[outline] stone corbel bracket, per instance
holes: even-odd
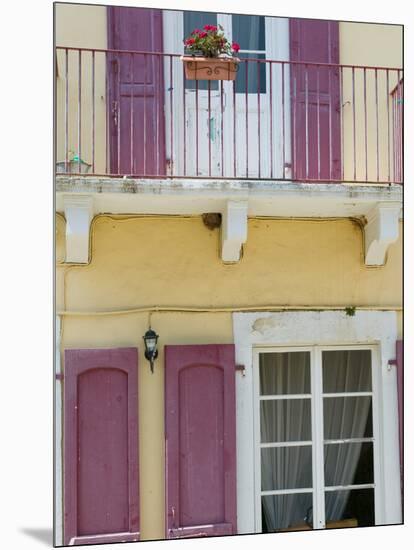
[[[223,262],[229,262],[234,263],[240,260],[242,244],[247,241],[247,222],[248,200],[238,201],[229,200],[227,201],[222,220],[222,258]]]
[[[378,203],[375,207],[370,210],[366,216],[367,222],[364,228],[365,236],[365,265],[370,266],[380,266],[385,264],[387,252],[390,245],[398,239],[399,231],[399,218],[401,207],[401,203]]]
[[[89,261],[89,240],[90,224],[93,217],[93,199],[91,195],[65,195],[63,198],[64,208],[64,212],[66,220],[66,263],[72,263],[87,264]]]

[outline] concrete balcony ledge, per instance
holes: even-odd
[[[377,203],[402,203],[402,185],[396,184],[306,183],[254,180],[186,179],[141,179],[87,176],[56,176],[56,206],[58,211],[64,212],[63,196],[69,194],[93,195],[94,213],[139,213],[196,215],[208,212],[224,212],[228,201],[248,201],[248,216],[297,217],[366,217]]]
[[[365,239],[365,264],[372,266],[384,265],[388,248],[398,238],[399,230],[398,222],[402,215],[402,185],[296,183],[290,182],[204,180],[200,179],[174,180],[137,179],[77,176],[56,176],[56,208],[66,216],[67,261],[77,263],[87,263],[89,258],[89,240],[90,222],[94,216],[102,213],[127,214],[199,215],[205,213],[222,213],[222,261],[227,262],[239,262],[242,247],[248,237],[248,217],[326,218],[332,217],[357,218],[364,227]]]

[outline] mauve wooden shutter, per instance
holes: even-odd
[[[398,408],[399,430],[399,438],[400,460],[401,484],[403,490],[403,448],[404,438],[403,425],[404,421],[403,416],[403,373],[404,375],[403,366],[403,341],[399,339],[396,343],[397,383],[398,397]]]
[[[235,358],[233,345],[178,345],[165,347],[166,457],[166,526],[168,538],[225,535],[235,534],[237,529],[236,520],[236,448],[235,425]]]
[[[138,409],[137,348],[120,348],[116,349],[74,349],[65,351],[64,394],[64,544],[94,544],[100,542],[118,542],[139,540],[138,434]]]
[[[340,76],[338,67],[319,67],[292,64],[291,69],[291,111],[292,133],[292,177],[296,180],[341,180],[341,140],[340,117]],[[290,61],[339,64],[339,23],[334,21],[290,19]]]
[[[165,146],[164,97],[164,65],[163,56],[159,55],[117,54],[113,53],[108,56],[108,103],[110,126],[110,155],[111,173],[142,175],[164,175],[166,169]],[[116,7],[108,7],[108,49],[147,52],[163,52],[162,11],[155,9]]]

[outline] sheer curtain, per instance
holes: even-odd
[[[368,396],[357,396],[353,397],[330,397],[324,398],[324,440],[335,439],[346,439],[372,437],[371,408],[372,398]],[[323,383],[324,393],[371,391],[371,364],[370,351],[366,350],[336,351],[323,352]],[[361,454],[363,443],[357,443],[325,444],[325,486],[341,486],[353,484],[356,471]],[[350,495],[349,491],[326,492],[326,520],[342,518]],[[373,481],[373,479],[365,479],[365,483]]]
[[[262,490],[270,490],[312,487],[311,446],[302,447],[267,448],[261,450],[261,468]],[[284,399],[275,401],[262,401],[260,418],[261,424],[261,443],[311,440],[310,419],[310,399]],[[309,353],[296,352],[294,353],[271,353],[263,354],[260,359],[260,375],[261,395],[288,394],[301,394],[310,393],[310,364]],[[304,507],[295,495],[263,497],[263,514],[269,530],[278,530],[304,519]],[[303,495],[307,501],[307,495]]]
[[[288,399],[260,401],[260,421],[261,443],[301,441],[312,441],[310,399]],[[261,490],[312,488],[312,461],[311,446],[287,447],[261,449]],[[306,352],[286,353],[268,353],[260,355],[260,395],[310,394],[310,355]],[[340,350],[323,352],[323,393],[371,391],[370,352],[365,350]],[[372,436],[369,418],[371,407],[371,396],[324,398],[324,440],[368,437]],[[269,530],[278,530],[303,522],[309,507],[309,494],[293,494],[262,497],[262,511]],[[325,444],[325,486],[351,485],[354,479],[363,443]],[[326,492],[326,519],[341,519],[348,501],[349,491]]]

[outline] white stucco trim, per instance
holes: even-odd
[[[66,220],[66,262],[75,263],[88,263],[89,257],[89,237],[90,223],[93,217],[93,197],[90,195],[67,195],[63,195],[63,209]]]
[[[222,224],[222,229],[221,233],[222,237],[222,260],[225,262],[237,262],[240,258],[242,244],[247,241],[247,219],[248,205],[247,201],[228,201],[225,209],[223,213]]]
[[[354,316],[349,316],[344,312],[331,311],[307,312],[253,313],[233,313],[233,329],[236,352],[236,362],[245,366],[245,376],[236,376],[237,475],[238,533],[254,533],[256,528],[257,511],[255,479],[255,447],[254,408],[255,404],[253,368],[253,352],[256,347],[273,346],[351,346],[357,344],[374,346],[378,353],[373,365],[377,364],[377,371],[373,377],[376,388],[377,416],[380,424],[378,445],[379,461],[377,467],[378,490],[380,497],[376,503],[376,524],[393,524],[401,522],[400,478],[399,466],[397,388],[396,371],[388,368],[388,361],[395,358],[395,342],[397,338],[397,320],[395,312],[372,311],[357,311]]]
[[[54,478],[54,542],[55,546],[59,546],[63,545],[63,501],[62,478],[62,452],[63,448],[62,441],[62,381],[56,375],[61,375],[62,371],[60,357],[60,336],[61,320],[60,316],[56,316],[56,321],[55,330],[56,332],[55,341],[55,429],[54,433],[55,441],[55,447],[54,452],[55,458],[54,469],[55,467]]]
[[[399,231],[398,223],[401,206],[399,203],[391,203],[376,204],[368,213],[366,217],[367,223],[364,228],[365,234],[365,265],[385,265],[387,251],[390,245],[398,239]]]
[[[402,186],[294,183],[290,182],[261,181],[182,179],[147,179],[115,178],[88,176],[56,176],[56,209],[60,212],[64,212],[64,198],[71,194],[78,196],[85,195],[93,195],[94,214],[105,213],[139,213],[196,215],[208,212],[223,212],[227,201],[248,200],[248,216],[310,217],[358,217],[367,216],[377,204],[398,203],[402,208]]]

